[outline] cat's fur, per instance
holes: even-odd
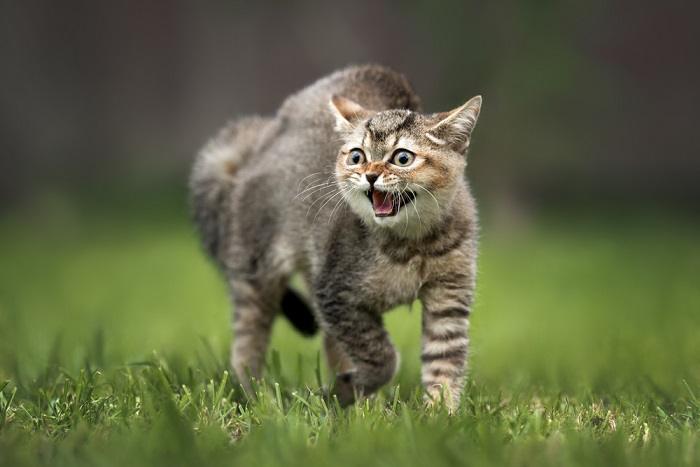
[[[262,372],[271,326],[284,301],[285,313],[296,326],[312,334],[315,324],[300,300],[287,289],[291,274],[299,273],[308,286],[311,309],[322,330],[328,363],[337,374],[334,390],[342,404],[352,403],[358,395],[368,395],[389,381],[396,371],[398,357],[382,324],[382,312],[419,298],[423,303],[422,380],[430,400],[444,396],[452,408],[458,403],[466,368],[469,316],[474,295],[477,249],[477,214],[464,174],[467,147],[480,110],[480,96],[449,113],[419,114],[419,100],[403,76],[378,65],[346,68],[320,80],[288,98],[273,118],[246,118],[228,125],[199,154],[190,180],[195,217],[205,245],[227,278],[233,301],[232,367],[244,385]],[[395,216],[375,217],[375,201],[367,193],[370,188],[367,174],[379,175],[372,187],[396,204],[404,203]],[[409,149],[418,158],[410,168],[400,168],[387,161],[398,147]],[[367,160],[356,166],[346,165],[352,148],[361,148]]]

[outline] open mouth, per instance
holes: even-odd
[[[370,188],[366,193],[372,205],[375,217],[388,217],[395,216],[401,208],[412,201],[416,196],[414,192],[409,190],[406,190],[400,193],[385,191],[381,191]]]

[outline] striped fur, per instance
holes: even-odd
[[[295,304],[284,313],[309,333],[315,329],[314,320],[293,316],[306,308],[286,292],[291,275],[298,273],[306,283],[315,319],[324,334],[324,349],[330,367],[337,375],[333,390],[343,405],[352,403],[358,395],[369,395],[391,380],[400,360],[383,325],[383,312],[419,298],[423,302],[422,377],[429,403],[444,396],[451,409],[457,406],[466,370],[469,318],[475,286],[478,224],[474,202],[463,174],[466,166],[465,152],[482,102],[474,99],[449,114],[420,114],[419,101],[403,76],[380,66],[362,66],[338,71],[288,98],[274,117],[245,119],[226,127],[197,157],[190,182],[195,217],[204,244],[228,280],[234,308],[231,364],[243,386],[249,387],[250,377],[261,377],[271,328],[283,302]],[[394,203],[392,216],[375,216],[370,193],[370,182]],[[393,159],[398,148],[415,155],[410,165],[399,167]],[[367,158],[361,164],[347,164],[350,152],[359,148]]]

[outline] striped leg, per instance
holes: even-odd
[[[451,287],[444,287],[439,284],[425,285],[421,293],[423,306],[422,325],[422,382],[426,391],[426,400],[431,404],[444,398],[448,408],[453,411],[458,405],[463,386],[467,362],[469,318],[472,298],[472,292],[467,288],[456,290]]]
[[[268,295],[268,300],[264,299],[265,295],[257,291],[251,284],[241,281],[232,281],[231,286],[234,304],[233,323],[234,339],[231,346],[231,365],[239,381],[247,391],[251,390],[251,378],[259,379],[262,375],[264,367],[266,351],[268,346],[271,329],[277,309]]]

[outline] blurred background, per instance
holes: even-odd
[[[697,134],[697,106],[700,101],[700,35],[695,21],[700,11],[695,2],[608,1],[578,2],[531,1],[527,2],[388,2],[363,0],[348,2],[55,2],[2,2],[0,53],[3,62],[0,91],[0,133],[3,143],[0,182],[3,198],[30,195],[50,183],[72,184],[148,170],[158,174],[185,173],[196,149],[229,118],[248,113],[272,114],[287,95],[347,63],[384,63],[408,75],[428,111],[448,110],[480,92],[486,99],[472,158],[474,184],[490,194],[546,202],[563,196],[694,203],[700,193],[700,144]]]
[[[408,75],[428,111],[445,111],[480,93],[486,100],[472,146],[468,171],[484,216],[480,298],[474,326],[476,375],[502,383],[517,374],[556,384],[586,380],[636,384],[640,378],[670,387],[699,379],[697,336],[700,329],[699,252],[700,150],[697,109],[700,102],[700,40],[697,2],[612,1],[442,2],[419,1],[283,2],[94,2],[0,1],[0,142],[0,376],[17,378],[45,364],[50,355],[63,355],[63,365],[79,367],[87,356],[107,365],[139,358],[154,350],[178,354],[187,361],[201,349],[201,337],[223,363],[229,338],[226,290],[200,251],[188,220],[185,183],[193,154],[229,118],[248,113],[271,114],[289,94],[346,64],[378,62]],[[409,362],[416,352],[418,325],[415,313],[392,324]],[[297,339],[282,325],[277,342],[294,360],[297,350],[313,361],[317,348]],[[407,381],[417,381],[417,363],[409,363]]]

